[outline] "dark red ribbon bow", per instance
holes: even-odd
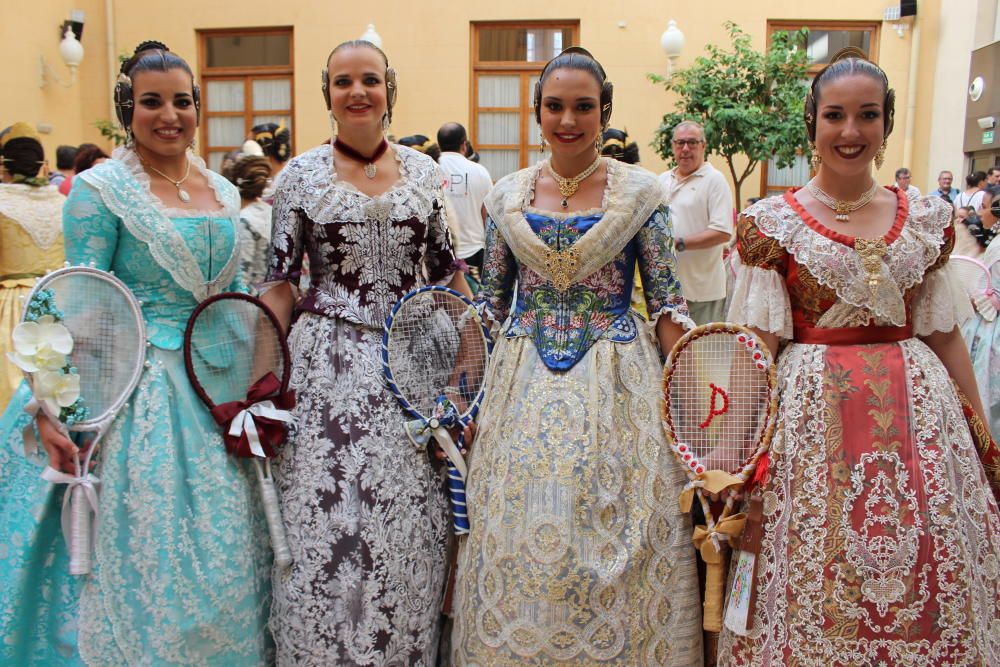
[[[269,372],[249,388],[246,400],[229,402],[217,405],[210,411],[215,421],[223,427],[223,440],[229,454],[238,457],[250,458],[254,456],[245,432],[240,431],[238,436],[230,435],[231,422],[243,411],[262,401],[270,400],[277,410],[291,410],[295,404],[295,396],[292,390],[280,392],[282,382],[271,372]],[[274,457],[286,437],[287,425],[283,422],[255,414],[254,419],[261,446],[268,458]]]

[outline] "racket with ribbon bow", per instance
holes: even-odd
[[[9,359],[23,370],[31,387],[33,398],[25,410],[35,415],[40,408],[67,438],[70,432],[93,433],[82,460],[78,451],[74,456],[74,474],[69,474],[46,466],[42,476],[49,482],[68,485],[62,508],[62,527],[70,555],[69,572],[75,576],[91,572],[92,534],[98,511],[99,478],[91,472],[91,464],[100,442],[139,382],[145,364],[146,338],[140,304],[127,286],[111,273],[91,267],[75,266],[56,270],[39,279],[26,299],[21,321],[13,333],[14,350]],[[25,433],[25,445],[30,449],[36,445],[30,426]]]
[[[276,564],[283,568],[292,562],[281,516],[279,500],[271,472],[270,459],[276,455],[287,434],[287,425],[293,421],[294,393],[287,388],[291,371],[290,356],[285,335],[275,316],[265,304],[253,296],[239,293],[224,293],[205,299],[192,313],[185,331],[184,354],[187,373],[196,392],[209,409],[214,419],[223,429],[223,440],[229,455],[242,458],[253,458]]]
[[[389,388],[411,419],[405,424],[406,432],[417,447],[425,448],[433,436],[447,456],[448,487],[453,513],[454,532],[460,535],[470,532],[465,494],[466,465],[460,449],[464,443],[464,432],[460,436],[456,446],[447,429],[457,427],[461,430],[475,418],[482,399],[492,341],[488,331],[474,305],[462,295],[447,287],[427,286],[412,291],[401,298],[393,308],[385,324],[382,353],[383,369]]]
[[[686,333],[674,346],[664,370],[665,426],[674,454],[688,475],[689,481],[682,493],[680,501],[682,511],[690,511],[693,500],[698,498],[705,515],[706,525],[695,527],[693,540],[707,566],[703,623],[704,629],[713,633],[721,630],[727,542],[740,536],[745,518],[742,514],[731,515],[735,496],[753,473],[762,454],[766,451],[776,414],[775,367],[768,348],[748,329],[728,323],[717,323],[697,327]],[[717,520],[713,516],[705,494],[727,494],[726,506]]]

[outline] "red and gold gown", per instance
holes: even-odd
[[[934,197],[909,201],[899,192],[897,214],[891,230],[882,239],[856,239],[826,228],[811,217],[790,193],[761,201],[746,210],[738,225],[737,274],[729,320],[774,333],[787,342],[779,358],[780,417],[772,443],[770,469],[763,488],[764,532],[757,575],[758,595],[748,637],[724,629],[719,648],[719,665],[1000,665],[1000,514],[960,399],[942,362],[919,337],[953,329],[969,314],[969,306],[947,263],[954,241],[951,207]]]

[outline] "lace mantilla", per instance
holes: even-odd
[[[435,192],[439,193],[444,178],[436,164],[417,151],[407,147],[393,144],[392,149],[400,167],[401,177],[388,191],[375,197],[369,197],[348,183],[337,179],[336,167],[329,146],[320,146],[292,159],[282,172],[281,183],[283,194],[280,204],[283,210],[302,210],[312,221],[364,222],[372,217],[372,205],[379,202],[393,220],[416,218],[424,220],[432,216],[436,199]],[[406,187],[409,183],[416,187]]]
[[[62,210],[65,199],[55,186],[34,187],[22,184],[0,184],[0,214],[8,218],[22,228],[39,248],[48,249],[60,238],[62,231]]]
[[[927,270],[939,258],[945,230],[951,222],[951,208],[938,197],[924,197],[910,202],[910,210],[899,237],[889,244],[879,266],[866,268],[864,260],[855,248],[828,238],[805,224],[800,215],[783,197],[771,197],[752,205],[744,214],[755,219],[755,224],[762,233],[775,240],[791,254],[799,264],[805,265],[822,285],[833,290],[842,301],[871,313],[879,324],[906,325],[905,292],[923,279]]]
[[[602,220],[567,249],[555,251],[534,233],[524,214],[530,207],[541,164],[515,173],[500,180],[487,198],[485,206],[506,241],[520,261],[563,291],[571,285],[579,283],[614,259],[630,241],[662,202],[662,189],[653,174],[641,168],[606,158],[607,182],[604,198],[606,211]]]
[[[237,190],[220,176],[208,170],[200,158],[189,156],[195,166],[203,173],[224,209],[217,211],[199,211],[164,207],[161,201],[151,193],[149,177],[142,168],[137,155],[130,149],[115,149],[113,159],[79,174],[84,181],[96,188],[108,209],[121,220],[131,234],[146,244],[157,264],[167,271],[182,288],[188,291],[200,301],[223,290],[232,282],[238,268],[239,244],[235,244],[223,269],[211,280],[207,280],[182,236],[171,222],[170,217],[192,218],[196,217],[229,218],[235,230],[239,228],[240,199]]]

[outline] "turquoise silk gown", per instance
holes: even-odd
[[[40,480],[46,456],[24,445],[22,430],[32,424],[23,409],[30,396],[23,384],[0,420],[0,604],[0,663],[22,665],[256,665],[272,660],[272,648],[266,626],[269,603],[270,550],[251,468],[227,455],[219,429],[194,392],[186,375],[181,348],[186,321],[199,302],[212,294],[233,289],[238,266],[236,239],[240,200],[234,187],[192,157],[211,183],[220,205],[213,211],[168,209],[150,193],[149,181],[133,151],[120,149],[113,159],[80,175],[65,206],[64,227],[67,261],[114,271],[141,300],[149,344],[140,384],[103,439],[94,474],[100,478],[99,520],[95,535],[94,570],[89,576],[69,576],[68,556],[59,521],[65,489]]]
[[[670,451],[662,424],[662,364],[652,333],[659,316],[692,326],[676,277],[670,221],[656,177],[640,168],[606,159],[608,179],[603,208],[559,215],[530,207],[541,164],[500,180],[487,199],[488,222],[481,305],[500,326],[475,441],[470,453],[467,495],[471,531],[460,550],[456,584],[453,664],[467,667],[493,665],[609,665],[690,667],[701,664],[701,615],[689,516],[679,511],[678,498],[687,478]],[[629,310],[634,272],[639,271],[652,323]]]

